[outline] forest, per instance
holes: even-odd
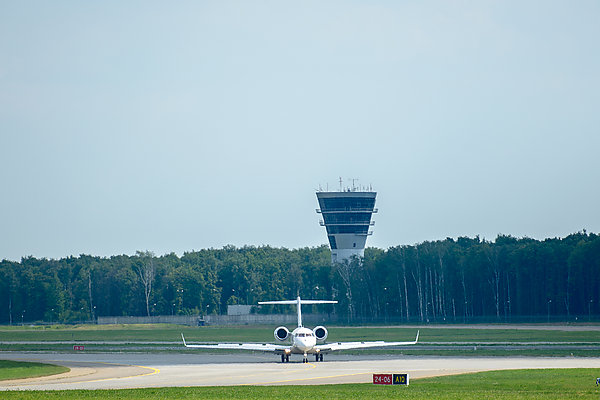
[[[225,314],[229,304],[254,304],[262,300],[292,299],[299,295],[306,298],[339,300],[339,304],[320,310],[345,323],[389,322],[404,323],[523,322],[586,321],[600,318],[600,236],[582,231],[565,237],[540,240],[500,235],[493,241],[464,237],[397,246],[386,249],[366,248],[364,259],[332,265],[328,246],[294,249],[246,246],[239,248],[234,246],[158,256],[149,251],[139,251],[134,255],[103,257],[84,255],[59,259],[24,257],[20,262],[0,261],[0,324],[43,323],[94,321],[98,316],[128,316]],[[264,306],[253,311],[261,313],[294,312],[290,306]]]

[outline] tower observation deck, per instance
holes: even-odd
[[[376,192],[368,191],[358,191],[353,188],[338,192],[320,191],[316,193],[320,208],[316,212],[322,214],[323,218],[320,222],[321,226],[325,225],[331,250],[333,263],[349,260],[354,256],[363,257],[367,237],[373,233],[368,229],[375,224],[371,219],[372,214],[377,212],[375,207]]]

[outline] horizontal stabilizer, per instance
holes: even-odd
[[[338,301],[322,300],[302,300],[299,295],[296,300],[291,300],[269,301],[265,301],[257,303],[259,304],[296,304],[297,306],[298,323],[298,327],[302,327],[301,306],[303,304],[336,304]]]
[[[334,304],[338,303],[337,301],[321,300],[304,300],[300,299],[300,304]],[[258,304],[298,304],[298,300],[283,300],[279,301],[268,301],[258,302]]]

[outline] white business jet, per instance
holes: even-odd
[[[360,342],[341,342],[325,344],[328,333],[327,329],[323,326],[318,326],[313,329],[307,328],[302,325],[301,304],[334,304],[338,301],[316,300],[303,300],[299,297],[295,300],[273,301],[260,302],[257,304],[297,304],[298,326],[291,332],[284,326],[277,327],[274,332],[274,336],[276,340],[283,342],[289,339],[291,343],[290,345],[265,344],[257,343],[226,343],[197,345],[187,344],[183,335],[182,338],[184,346],[190,348],[221,349],[233,349],[269,352],[281,355],[281,362],[289,362],[290,354],[303,354],[303,363],[307,363],[309,354],[315,354],[315,361],[323,361],[323,354],[339,350],[393,346],[412,345],[417,344],[419,333],[418,331],[415,341],[403,342],[386,342],[382,341]]]

